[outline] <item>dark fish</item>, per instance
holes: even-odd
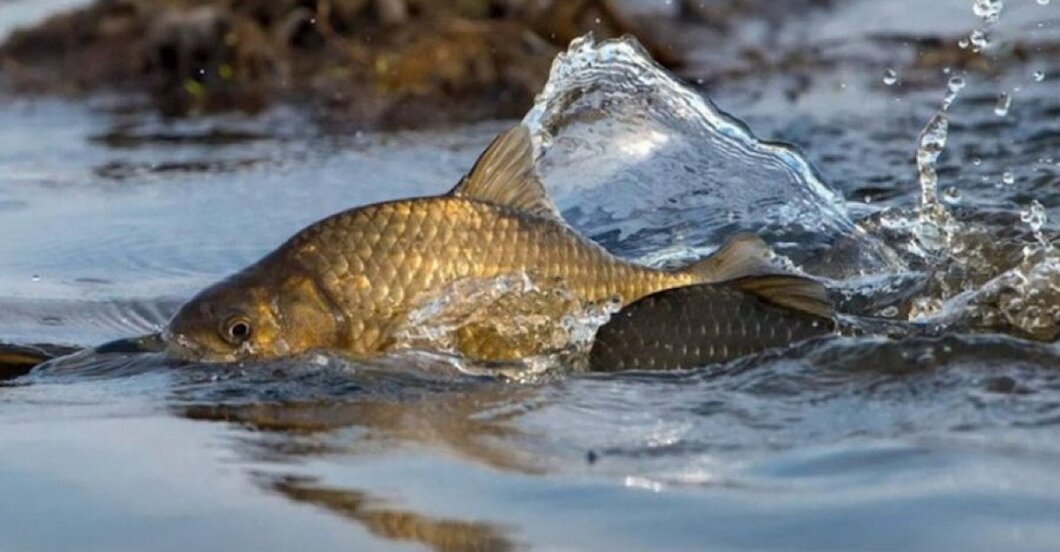
[[[717,284],[693,285],[656,292],[632,303],[618,312],[598,330],[590,354],[590,369],[594,371],[653,370],[686,369],[729,360],[835,332],[836,325],[823,285],[808,279],[786,274],[744,278]]]

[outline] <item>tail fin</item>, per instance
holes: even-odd
[[[834,315],[833,306],[828,297],[826,288],[821,283],[807,277],[783,274],[770,274],[772,275],[752,276],[735,279],[724,284],[740,291],[754,295],[770,303],[823,318],[832,319]]]
[[[756,235],[746,233],[736,235],[710,256],[681,270],[693,275],[698,283],[712,283],[730,280],[758,274],[778,272],[769,262],[772,252],[768,245]]]

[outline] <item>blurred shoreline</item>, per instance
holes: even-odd
[[[126,93],[170,117],[232,111],[255,113],[277,104],[308,106],[367,127],[410,127],[521,116],[546,80],[552,59],[571,39],[590,31],[602,38],[634,33],[656,59],[673,68],[680,62],[671,48],[658,45],[659,29],[643,30],[671,20],[666,14],[628,10],[607,0],[548,2],[532,0],[467,0],[443,3],[426,0],[99,0],[51,16],[37,25],[13,30],[0,47],[0,80],[7,92],[78,97],[105,90]]]

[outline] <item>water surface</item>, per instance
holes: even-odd
[[[981,25],[966,2],[944,2],[923,13],[911,2],[845,2],[828,15],[812,12],[774,32],[776,53],[806,50],[823,59],[801,86],[792,86],[794,67],[703,86],[707,101],[642,58],[628,43],[575,45],[526,121],[534,130],[544,180],[570,222],[620,255],[656,265],[679,264],[709,251],[736,229],[760,231],[800,270],[828,278],[846,312],[875,318],[864,335],[830,338],[731,363],[672,374],[582,374],[561,366],[501,379],[438,355],[409,353],[364,364],[313,354],[269,365],[179,366],[154,355],[74,356],[0,388],[0,550],[329,550],[342,549],[517,550],[1055,550],[1060,541],[1060,349],[1060,266],[1054,244],[1060,208],[1058,61],[1044,53],[991,74],[972,73],[948,111],[949,139],[937,162],[938,190],[950,218],[926,217],[914,153],[922,130],[939,108],[955,67],[910,68],[904,45],[882,35],[904,32],[955,39]],[[391,133],[327,132],[297,110],[277,110],[262,116],[167,122],[104,97],[81,103],[3,98],[0,115],[0,340],[85,346],[155,330],[193,292],[256,259],[307,223],[348,206],[448,190],[508,120],[434,131]],[[994,32],[999,60],[1018,29],[1034,29],[1031,45],[1056,40],[1057,5],[1008,6]],[[998,91],[1018,87],[1007,115],[994,114]],[[890,66],[901,70],[900,85],[881,82]]]

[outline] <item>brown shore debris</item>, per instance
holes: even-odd
[[[635,34],[659,60],[674,67],[679,61],[672,50],[658,46],[609,0],[454,0],[446,3],[429,0],[96,0],[84,8],[53,16],[37,27],[15,31],[0,48],[0,78],[9,91],[70,95],[106,90],[147,94],[164,115],[183,115],[235,110],[253,113],[281,100],[345,113],[367,125],[402,126],[520,115],[544,83],[553,55],[575,37],[590,31],[602,37]]]

